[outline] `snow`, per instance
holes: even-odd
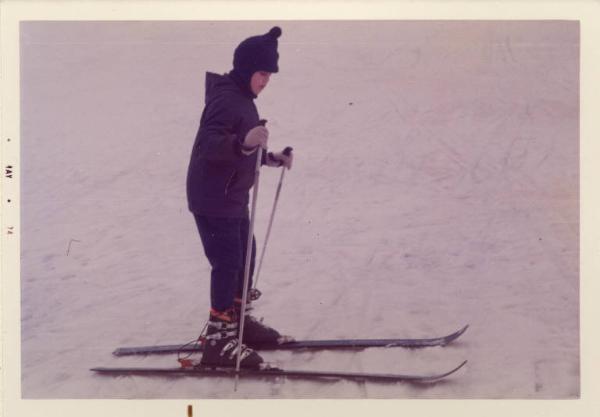
[[[579,397],[579,26],[569,21],[493,21],[285,22],[280,40],[280,72],[256,101],[261,115],[269,121],[271,148],[295,147],[295,166],[286,175],[259,285],[264,294],[254,310],[267,323],[299,339],[441,336],[470,323],[470,329],[451,346],[418,350],[381,349],[347,352],[264,352],[265,359],[289,368],[414,373],[446,371],[468,358],[468,365],[443,383],[425,387],[379,383],[242,380],[234,393],[231,379],[103,377],[88,371],[95,366],[173,366],[175,357],[117,358],[110,354],[115,347],[192,341],[207,319],[209,268],[185,200],[185,178],[189,154],[203,105],[204,73],[229,71],[234,47],[247,36],[267,32],[274,22],[26,22],[21,25],[21,173],[22,396],[27,399],[124,398],[497,398],[570,399]],[[280,173],[279,169],[262,169],[256,231],[260,248]]]

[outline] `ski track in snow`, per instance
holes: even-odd
[[[281,70],[257,102],[261,115],[269,120],[272,148],[295,147],[295,167],[287,173],[259,285],[264,294],[254,310],[269,324],[299,339],[440,336],[469,323],[471,328],[451,346],[417,350],[371,349],[355,352],[264,352],[264,358],[287,368],[410,373],[444,372],[467,358],[470,364],[446,381],[426,387],[397,384],[284,380],[243,380],[235,393],[232,380],[94,376],[88,368],[101,365],[174,366],[174,356],[113,358],[110,353],[118,346],[173,343],[195,339],[207,318],[209,268],[184,197],[187,162],[203,104],[204,71],[228,71],[233,49],[243,37],[268,31],[269,22],[210,23],[179,22],[93,23],[25,22],[22,37],[22,386],[24,398],[577,398],[579,394],[578,39],[575,25],[568,22],[382,22],[375,28],[364,22],[285,22],[280,42]],[[261,247],[280,170],[263,168],[256,234]]]

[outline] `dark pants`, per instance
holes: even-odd
[[[242,298],[245,265],[249,227],[249,218],[225,218],[194,215],[196,223],[202,242],[205,254],[209,261],[212,268],[211,275],[211,307],[216,310],[223,311],[233,307],[235,297]],[[253,236],[250,270],[249,290],[252,285],[252,277],[254,269],[256,249],[256,244]]]

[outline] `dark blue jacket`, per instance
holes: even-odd
[[[245,156],[241,151],[241,144],[248,131],[259,124],[259,116],[254,101],[255,96],[232,74],[220,75],[212,73],[206,73],[205,105],[191,155],[187,178],[187,195],[189,210],[196,214],[221,217],[248,217],[249,191],[254,182],[256,158],[256,152]]]

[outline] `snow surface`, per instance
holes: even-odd
[[[175,343],[195,339],[207,319],[209,270],[184,194],[187,163],[203,105],[204,71],[229,71],[233,49],[244,37],[267,32],[273,22],[26,22],[21,25],[22,203],[22,394],[24,398],[579,398],[579,29],[576,22],[424,22],[281,22],[280,70],[256,102],[262,117],[269,120],[272,148],[295,147],[295,166],[286,176],[259,287],[265,293],[254,309],[267,323],[297,338],[437,337],[471,324],[459,341],[447,347],[417,350],[371,349],[355,352],[264,352],[264,358],[289,368],[421,373],[444,371],[468,358],[468,365],[443,383],[425,387],[379,383],[242,380],[236,393],[229,379],[102,377],[88,371],[92,366],[175,366],[175,357],[117,358],[110,354],[117,346]],[[280,170],[265,168],[261,174],[257,235],[261,246]]]

